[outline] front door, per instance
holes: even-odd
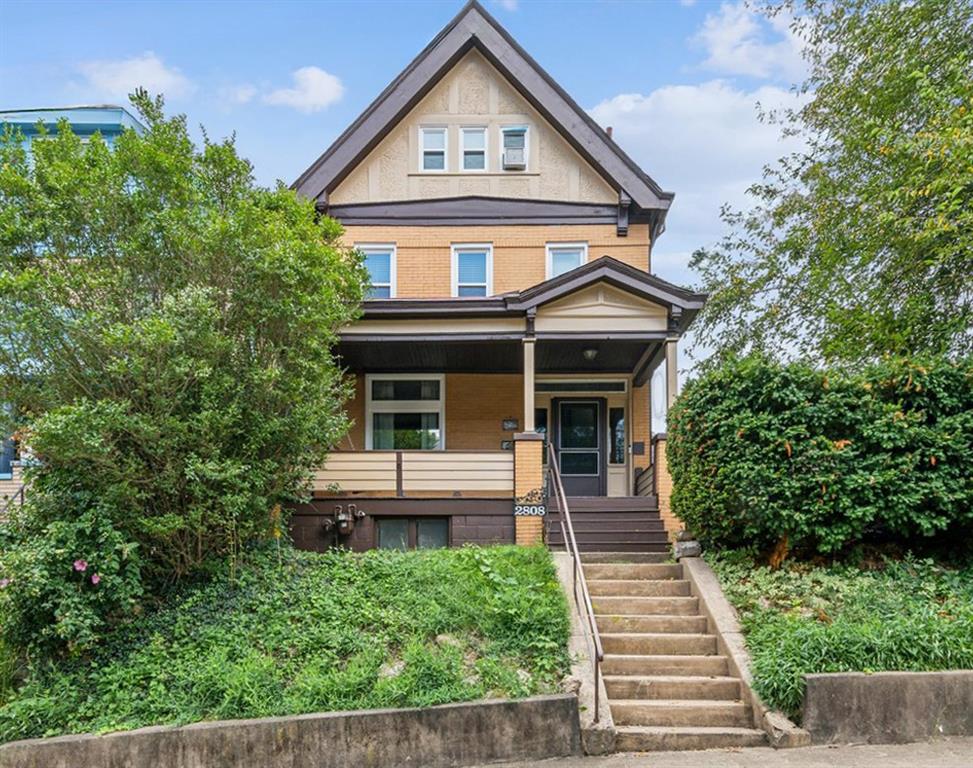
[[[605,496],[606,482],[605,453],[605,402],[603,398],[554,399],[556,419],[554,442],[565,494],[569,496]]]

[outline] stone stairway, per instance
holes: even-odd
[[[726,657],[718,654],[717,638],[708,632],[706,617],[700,613],[698,598],[691,596],[689,581],[683,580],[682,566],[664,563],[666,555],[658,553],[612,553],[590,552],[581,555],[605,655],[602,667],[609,706],[617,730],[616,748],[619,752],[700,749],[766,745],[766,733],[754,728],[751,707],[741,700],[741,681],[729,673]]]

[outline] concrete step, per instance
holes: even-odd
[[[680,699],[634,700],[610,699],[610,706],[612,717],[616,725],[660,726],[675,727],[734,727],[747,728],[753,725],[749,707],[740,701],[695,700]]]
[[[663,563],[669,559],[668,552],[644,551],[602,551],[598,552],[581,552],[581,559],[583,563]]]
[[[634,700],[647,699],[739,700],[741,695],[740,679],[728,676],[697,676],[649,675],[639,676],[605,675],[604,680],[609,698]]]
[[[716,636],[701,634],[656,633],[601,633],[601,639],[605,653],[629,655],[683,655],[700,656],[715,655],[717,651]]]
[[[690,596],[690,585],[688,581],[682,580],[650,580],[628,579],[588,579],[589,592],[593,596],[608,596],[659,597]]]
[[[612,597],[592,596],[592,605],[596,614],[631,615],[698,615],[698,597]]]
[[[603,615],[595,614],[596,621],[600,633],[669,633],[692,634],[706,634],[708,626],[706,617],[700,616],[673,616],[665,615],[657,616]]]
[[[766,735],[763,731],[750,728],[716,727],[659,727],[621,726],[616,729],[616,751],[624,752],[670,751],[752,747],[766,745]]]
[[[668,541],[663,543],[644,541],[640,538],[633,539],[620,538],[614,540],[594,542],[578,541],[579,549],[582,553],[611,553],[656,554],[661,556],[657,562],[664,562],[670,559],[670,547]],[[549,545],[555,549],[564,549],[563,543],[556,544],[552,541],[548,541]],[[553,538],[553,529],[550,534]]]
[[[590,580],[682,580],[682,566],[674,564],[603,563],[584,564],[585,577]]]
[[[725,676],[729,675],[726,657],[718,655],[706,656],[673,655],[606,654],[600,669],[605,676],[614,675],[649,676],[655,675],[678,676]]]

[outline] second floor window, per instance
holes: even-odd
[[[587,243],[556,243],[547,245],[547,280],[579,267],[587,261]]]
[[[447,154],[447,129],[443,127],[422,127],[420,131],[421,155],[421,170],[426,171],[447,171],[447,166],[446,158]]]
[[[482,127],[464,127],[461,132],[462,140],[462,163],[464,171],[483,171],[487,170],[486,145],[486,129]]]
[[[472,245],[468,246],[454,246],[452,270],[453,280],[453,295],[459,297],[484,297],[492,294],[492,248],[488,245]]]
[[[394,298],[395,294],[395,248],[390,245],[359,246],[359,250],[364,254],[364,263],[370,277],[370,286],[366,296],[367,299]]]

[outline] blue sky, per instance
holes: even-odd
[[[191,125],[204,124],[212,137],[236,133],[239,150],[254,163],[257,179],[264,184],[293,181],[459,10],[461,1],[257,2],[0,1],[0,109],[124,101],[124,95],[139,83],[166,94],[169,110],[187,113]],[[606,0],[483,0],[485,6],[562,86],[604,126],[612,125],[616,139],[675,199],[666,230],[653,252],[653,272],[684,285],[695,281],[686,264],[693,249],[714,243],[723,231],[718,214],[722,204],[743,205],[746,186],[759,179],[761,168],[791,146],[778,141],[778,129],[758,123],[756,102],[768,108],[794,102],[789,90],[803,70],[797,41],[788,32],[786,18],[769,23],[738,2]]]

